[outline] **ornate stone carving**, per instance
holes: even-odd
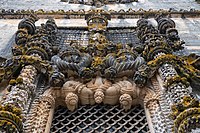
[[[15,132],[19,132],[23,130],[22,120],[21,109],[11,105],[8,104],[4,106],[0,106],[0,130],[2,131]]]
[[[49,15],[51,15],[52,18],[57,19],[62,19],[66,18],[73,19],[84,19],[87,11],[83,10],[83,9],[75,11],[73,10],[61,10],[63,9],[56,10],[46,11],[42,9],[34,10],[21,10],[5,9],[1,9],[0,12],[0,18],[5,19],[22,19],[29,16],[30,16],[31,13],[39,15],[41,19],[49,19]],[[138,18],[138,16],[148,18],[153,18],[157,17],[158,14],[163,14],[163,16],[168,16],[168,15],[175,18],[186,17],[197,17],[200,13],[200,11],[198,10],[191,9],[185,10],[182,9],[178,10],[168,9],[170,10],[158,9],[160,10],[151,9],[151,8],[147,10],[141,9],[135,10],[131,8],[130,8],[127,10],[126,11],[122,9],[118,10],[112,10],[112,9],[108,11],[111,15],[111,18],[117,18],[121,17],[126,19],[131,18]]]
[[[92,10],[87,13],[86,17],[88,26],[88,31],[91,32],[89,38],[89,42],[88,46],[82,46],[78,44],[72,42],[70,45],[63,47],[62,46],[58,52],[58,55],[53,56],[51,60],[57,66],[58,70],[64,74],[66,78],[71,76],[81,78],[86,82],[91,81],[92,77],[101,76],[110,79],[116,78],[124,76],[124,72],[128,71],[132,71],[131,75],[139,67],[145,62],[143,57],[138,56],[137,52],[134,49],[127,45],[123,46],[123,44],[115,44],[107,40],[106,36],[104,34],[106,31],[108,20],[110,20],[110,14],[103,10]]]
[[[6,60],[0,67],[1,71],[1,80],[6,79],[10,80],[9,83],[11,87],[8,88],[9,93],[5,97],[5,99],[1,103],[3,111],[5,107],[10,106],[12,103],[13,109],[22,111],[20,115],[18,111],[19,117],[14,117],[15,113],[9,110],[5,110],[4,116],[2,116],[2,121],[0,121],[4,123],[4,127],[2,124],[2,130],[17,132],[21,132],[24,131],[22,125],[26,119],[26,115],[30,112],[28,111],[31,101],[35,94],[36,88],[36,81],[38,77],[38,74],[43,74],[47,77],[51,76],[53,71],[52,67],[49,62],[43,60],[50,58],[51,54],[49,50],[50,42],[53,43],[53,39],[55,39],[55,35],[57,28],[53,20],[48,20],[46,25],[42,25],[40,29],[36,29],[35,23],[38,19],[35,15],[31,15],[30,17],[21,21],[18,26],[19,30],[16,34],[16,43],[17,45],[13,47],[12,51],[14,56],[10,59]],[[47,98],[43,97],[44,103],[48,102]],[[6,121],[3,122],[4,117],[8,117]],[[10,125],[14,125],[9,130]],[[40,106],[43,106],[42,102]],[[9,122],[13,120],[14,118],[13,122]]]
[[[104,99],[104,95],[103,90],[99,89],[98,88],[94,94],[94,96],[95,102],[99,104],[100,103],[102,103]]]
[[[70,1],[65,0],[61,0],[61,2],[68,2],[72,4],[72,3],[75,4],[83,4],[92,6],[96,6],[98,8],[104,5],[109,4],[120,4],[121,3],[122,4],[134,2],[138,2],[138,0],[87,0],[89,1],[84,0],[80,1],[76,0],[68,0]]]
[[[178,50],[182,48],[183,41],[180,40],[177,30],[175,30],[175,23],[170,19],[159,16],[157,19],[158,25],[158,29],[152,26],[148,20],[142,19],[137,22],[138,28],[138,36],[141,41],[145,45],[144,48],[143,55],[148,62],[145,69],[141,69],[139,68],[135,75],[135,81],[138,85],[145,84],[147,79],[152,77],[148,75],[154,75],[154,72],[158,71],[161,78],[162,79],[161,88],[164,88],[164,93],[168,104],[174,104],[181,101],[184,98],[182,97],[191,95],[191,88],[190,90],[188,79],[193,77],[193,72],[195,72],[194,77],[198,77],[198,71],[200,70],[194,68],[188,61],[183,58],[173,55],[172,52]],[[157,98],[155,103],[152,102],[148,108],[154,105],[161,111],[159,105],[160,101],[163,102],[160,98]],[[152,117],[158,118],[155,114],[155,108],[152,113]],[[171,123],[169,118],[165,118],[168,123],[169,127],[170,127]],[[162,91],[158,95],[163,96]],[[169,115],[170,111],[165,111]],[[161,113],[159,117],[164,117]],[[166,125],[164,125],[164,126],[166,130]],[[169,129],[170,132],[173,129]]]
[[[132,97],[128,94],[124,94],[120,96],[119,100],[120,104],[122,107],[123,109],[124,107],[125,111],[129,110],[131,108],[132,104]]]
[[[25,123],[25,129],[24,129],[26,133],[32,132],[43,133],[45,132],[46,127],[50,111],[53,107],[54,110],[55,105],[55,101],[53,97],[52,98],[51,94],[45,95],[47,94],[40,96],[38,103],[33,105],[31,108],[31,110],[28,116],[27,115],[27,119]]]
[[[1,111],[1,117],[0,122],[2,125],[2,130],[8,131],[11,132],[11,131],[16,132],[22,132],[23,129],[22,122],[26,113],[26,108],[28,101],[33,93],[35,89],[34,81],[37,74],[37,73],[36,69],[32,66],[25,66],[24,69],[22,69],[20,76],[19,74],[18,81],[20,78],[20,82],[16,82],[18,83],[16,85],[11,87],[10,91],[11,92],[7,94],[5,98],[1,103],[2,104]]]
[[[92,10],[88,10],[90,11],[86,12],[85,19],[87,20],[88,30],[91,31],[99,32],[100,31],[106,31],[108,23],[109,22],[107,21],[111,19],[110,14],[110,13],[104,10],[100,9],[94,9]]]
[[[189,81],[193,81],[197,84],[200,78],[199,65],[199,57],[195,55],[191,55],[187,57],[180,57],[173,55],[173,52],[181,49],[184,42],[180,39],[173,20],[162,16],[157,16],[158,27],[154,27],[148,19],[140,19],[137,23],[137,35],[140,40],[140,46],[136,47],[130,44],[119,44],[109,41],[106,35],[108,22],[115,12],[99,10],[90,10],[87,12],[83,12],[88,25],[88,31],[89,37],[87,46],[83,46],[77,42],[73,41],[69,44],[58,46],[56,42],[58,29],[54,20],[50,19],[38,28],[34,24],[38,18],[33,15],[21,22],[15,38],[16,44],[12,49],[13,57],[5,61],[0,67],[0,80],[9,79],[9,84],[8,93],[0,104],[0,120],[1,130],[5,131],[32,132],[48,132],[47,127],[51,122],[51,118],[56,105],[66,105],[69,111],[74,111],[80,105],[108,104],[113,105],[120,104],[123,109],[127,112],[133,106],[137,104],[144,105],[149,118],[154,125],[152,131],[163,132],[172,132],[172,123],[174,122],[174,131],[183,131],[183,129],[190,130],[187,126],[191,126],[187,122],[183,121],[182,116],[187,116],[188,113],[193,115],[190,119],[191,121],[199,119],[198,112],[197,101],[190,98],[191,92]],[[174,113],[174,120],[167,117],[173,109]],[[44,14],[44,11],[40,10],[38,14]],[[184,101],[183,106],[177,103]],[[156,75],[157,79],[150,80]],[[133,13],[130,9],[127,13]],[[169,104],[173,106],[170,110]],[[58,12],[65,14],[65,11]],[[52,10],[49,14],[54,14]],[[123,11],[119,11],[125,14],[127,14]],[[193,108],[192,111],[187,108]],[[139,10],[140,13],[145,11]],[[80,15],[82,13],[76,12]]]
[[[65,99],[65,102],[69,110],[73,111],[77,108],[79,104],[85,105],[86,104],[90,104],[92,105],[96,103],[98,104],[101,103],[113,105],[120,103],[122,107],[126,110],[130,109],[132,105],[141,104],[137,99],[141,99],[141,102],[146,94],[146,93],[145,89],[140,91],[139,88],[136,88],[135,84],[130,82],[126,80],[120,81],[113,84],[107,80],[100,77],[96,77],[96,79],[91,80],[91,81],[84,84],[79,82],[73,81],[68,81],[64,84],[62,89],[60,90],[55,90],[58,91],[62,91],[60,92],[55,92],[55,94],[60,94],[55,96],[61,98]]]
[[[189,96],[184,96],[183,99],[183,101],[175,104],[172,107],[172,112],[171,116],[174,120],[174,124],[173,131],[175,132],[182,133],[191,132],[191,129],[194,129],[199,127],[199,120],[200,116],[199,112],[200,112],[199,100],[196,99]]]
[[[69,92],[71,93],[68,93],[65,99],[65,104],[66,102],[67,107],[70,111],[74,111],[78,106],[78,96],[76,94]]]

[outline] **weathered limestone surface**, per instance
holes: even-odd
[[[182,51],[186,54],[189,54],[189,52],[193,52],[199,54],[200,54],[200,19],[196,18],[184,18],[186,19],[178,18],[173,18],[176,24],[180,36],[186,43],[185,45],[187,50]],[[14,35],[17,30],[17,26],[20,21],[19,19],[0,19],[0,56],[3,57],[9,57],[11,52],[10,46],[14,43]],[[83,27],[87,26],[86,21],[83,19],[64,19],[66,20],[60,19],[56,19],[56,22],[58,26],[63,26],[61,27],[68,26],[74,27],[77,26]],[[109,23],[108,27],[119,26],[136,26],[136,23],[138,19],[125,19],[127,20],[121,19],[112,19]],[[36,23],[37,27],[41,23],[46,21],[45,19],[41,19]],[[155,20],[151,19],[151,21],[156,25]]]
[[[29,9],[36,10],[40,9],[47,10],[59,10],[57,9],[69,10],[73,9],[74,11],[82,9],[87,10],[94,8],[95,7],[85,5],[73,4],[69,4],[66,2],[60,2],[60,0],[5,0],[0,0],[0,9],[4,8],[5,9],[16,9],[14,10],[23,9],[27,10]],[[169,10],[167,9],[173,8],[177,10],[183,9],[185,10],[196,9],[196,10],[200,9],[200,5],[194,0],[178,0],[180,1],[174,0],[139,0],[139,2],[134,2],[130,4],[121,4],[107,5],[100,8],[107,10],[113,9],[117,11],[121,9],[127,10],[130,8],[137,10],[141,8],[146,10],[151,9],[164,9]],[[188,50],[183,52],[188,54],[191,51],[195,52],[200,54],[200,46],[199,48],[200,42],[200,20],[197,18],[187,18],[185,19],[177,18],[172,19],[176,22],[177,26],[180,36],[185,41]],[[17,29],[17,26],[20,20],[0,19],[0,56],[6,57],[10,56],[10,47],[14,41],[14,36],[13,36]],[[56,20],[57,26],[86,26],[85,20],[75,20],[71,19],[69,20]],[[136,26],[136,19],[128,19],[124,20],[120,19],[117,20],[113,19],[108,26]],[[36,23],[36,25],[44,21],[47,21],[43,19]]]
[[[11,9],[16,9],[14,10],[21,9],[30,9],[37,10],[35,9],[54,10],[60,9],[69,10],[71,9],[76,10],[83,9],[87,10],[95,7],[93,7],[85,5],[71,4],[70,5],[66,2],[59,2],[62,0],[1,0],[0,3],[0,8]],[[179,9],[183,9],[188,10],[192,8],[196,9],[200,9],[200,7],[195,0],[151,0],[139,0],[139,2],[134,2],[130,4],[123,4],[107,5],[100,8],[104,8],[102,9],[106,10],[112,9],[117,10],[123,9],[127,10],[130,8],[137,10],[141,8],[146,9],[151,9],[149,8],[156,9],[166,9],[173,8],[179,10]]]

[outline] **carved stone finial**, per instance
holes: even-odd
[[[122,108],[126,110],[125,111],[129,110],[131,108],[132,102],[132,97],[128,94],[124,94],[120,96],[119,101]]]
[[[78,96],[76,94],[69,92],[71,93],[68,93],[65,99],[65,104],[66,102],[67,108],[71,111],[73,111],[77,108],[78,104]]]
[[[98,104],[103,102],[104,98],[104,92],[103,94],[102,89],[101,91],[100,89],[96,91],[94,95],[95,100],[96,104],[97,102]]]

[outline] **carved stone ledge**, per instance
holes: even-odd
[[[82,4],[86,5],[95,6],[98,8],[99,8],[104,5],[111,4],[122,4],[134,2],[138,2],[138,0],[130,0],[128,1],[124,0],[120,1],[116,0],[102,0],[104,1],[100,0],[92,0],[84,1],[72,0],[66,1],[68,0],[61,0],[61,2],[69,2],[71,4]]]
[[[84,84],[80,82],[74,81],[67,81],[63,86],[61,89],[57,88],[58,89],[52,88],[52,94],[58,103],[57,104],[57,105],[65,103],[69,110],[74,111],[78,106],[79,105],[84,105],[89,104],[91,105],[103,103],[104,104],[108,104],[112,105],[121,104],[121,107],[125,109],[126,110],[130,109],[133,105],[139,104],[143,105],[143,99],[148,91],[145,89],[136,87],[136,86],[133,82],[131,83],[130,81],[126,80],[119,81],[113,84],[109,81],[100,77],[96,77],[89,82]]]
[[[58,10],[44,11],[43,9],[35,10],[22,10],[12,11],[11,13],[11,10],[1,9],[0,12],[0,18],[7,19],[23,19],[23,18],[28,16],[33,13],[33,14],[37,14],[39,18],[47,19],[50,17],[57,19],[64,19],[68,18],[73,19],[84,19],[85,17],[86,11],[84,10],[72,11],[74,10],[63,11],[65,10]],[[111,14],[111,18],[119,18],[119,16],[125,18],[138,18],[144,16],[147,18],[153,18],[157,16],[157,14],[162,14],[166,16],[168,15],[171,17],[175,18],[180,17],[178,18],[185,17],[198,17],[200,13],[200,11],[198,10],[191,9],[189,10],[181,10],[183,9],[177,10],[162,10],[164,9],[156,10],[151,9],[147,10],[142,9],[136,10],[134,10],[130,8],[126,11],[122,9],[118,11],[114,10],[111,10],[107,11]]]

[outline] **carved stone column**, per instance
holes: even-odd
[[[161,86],[162,93],[163,93],[162,97],[168,104],[162,106],[163,110],[165,113],[165,117],[167,124],[168,127],[170,132],[172,132],[174,127],[173,120],[169,117],[172,112],[171,107],[171,106],[176,104],[182,101],[183,97],[186,96],[190,96],[191,92],[191,88],[190,86],[188,87],[184,84],[181,82],[174,83],[168,86],[169,87],[163,87],[169,82],[167,82],[169,78],[173,78],[177,76],[178,76],[178,74],[174,68],[171,64],[163,64],[159,69],[158,71],[160,76],[157,76],[157,78]],[[166,109],[169,107],[170,107],[170,110]]]
[[[163,111],[161,107],[162,101],[160,101],[161,94],[159,85],[156,79],[154,77],[152,80],[153,88],[154,86],[153,90],[150,91],[150,90],[146,92],[146,95],[144,99],[144,107],[150,131],[153,133],[160,133],[167,132],[165,117]]]
[[[27,120],[25,124],[25,132],[28,133],[32,132],[41,133],[49,133],[50,128],[54,112],[55,108],[55,100],[51,94],[49,92],[51,91],[47,90],[41,97],[40,95],[38,102],[34,104],[31,108],[29,115],[27,116]]]
[[[191,92],[190,87],[186,87],[186,85],[185,85],[181,82],[177,82],[177,83],[169,85],[164,91],[166,91],[166,96],[168,100],[171,105],[175,103],[180,102],[182,98],[186,95],[189,95]],[[160,76],[162,80],[162,85],[167,84],[167,80],[170,78],[175,78],[173,77],[178,76],[178,74],[174,68],[171,64],[163,64],[159,69],[158,71]]]
[[[165,130],[160,130],[156,127],[154,127],[154,131],[165,132],[174,132],[172,131],[178,132],[179,128],[176,123],[176,117],[172,119],[170,116],[173,110],[172,105],[175,106],[184,100],[183,98],[186,96],[191,97],[191,88],[187,82],[187,78],[189,79],[190,75],[197,76],[193,73],[198,72],[190,64],[186,62],[186,60],[177,56],[173,55],[173,52],[181,49],[184,42],[180,39],[178,35],[178,31],[175,29],[175,25],[174,21],[169,18],[163,18],[162,16],[158,16],[156,19],[158,23],[158,28],[155,28],[148,20],[144,19],[140,19],[137,24],[138,33],[138,37],[142,43],[144,43],[144,47],[143,55],[148,63],[139,69],[138,74],[135,79],[141,83],[145,83],[149,77],[149,79],[158,71],[157,80],[160,82],[157,86],[153,80],[153,84],[154,88],[158,88],[156,92],[158,96],[158,100],[152,100],[158,103],[153,102],[150,100],[148,109],[152,110],[155,113],[150,113],[152,118],[156,116],[157,120],[160,116],[162,123],[158,124],[153,125],[159,125]],[[182,111],[186,108],[180,107]],[[161,126],[161,124],[164,123],[164,127]],[[164,114],[160,114],[161,111]]]
[[[1,128],[7,131],[16,132],[14,131],[22,132],[22,128],[23,128],[22,124],[23,118],[26,112],[26,109],[27,103],[36,87],[34,84],[35,79],[37,74],[37,71],[33,66],[29,65],[30,66],[26,66],[22,69],[21,73],[16,80],[16,85],[15,85],[10,88],[10,92],[8,93],[3,101],[1,101],[0,113],[1,117],[0,118],[0,122]]]

